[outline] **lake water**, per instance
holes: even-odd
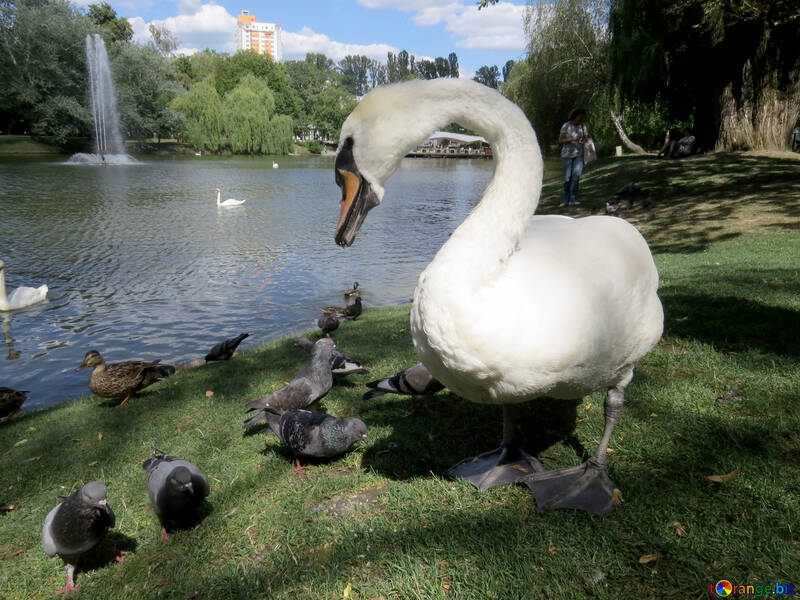
[[[408,302],[419,274],[481,196],[493,173],[492,160],[406,159],[387,185],[383,204],[370,212],[354,245],[346,250],[336,246],[333,239],[341,191],[334,183],[333,157],[278,157],[280,169],[271,168],[273,158],[190,158],[144,159],[140,164],[113,166],[69,165],[52,159],[0,161],[0,256],[6,263],[6,287],[49,285],[48,301],[24,310],[1,314],[4,332],[0,342],[0,385],[31,391],[25,408],[47,407],[88,392],[88,371],[74,372],[88,349],[98,349],[108,362],[130,359],[181,361],[202,357],[215,343],[245,331],[251,334],[242,349],[313,326],[323,306],[343,303],[343,291],[359,281],[365,307]],[[222,198],[246,199],[246,204],[236,208],[216,208],[214,188],[222,187]]]

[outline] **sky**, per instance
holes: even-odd
[[[128,18],[133,28],[135,41],[146,42],[150,39],[148,25],[153,22],[167,27],[180,41],[178,53],[189,53],[209,48],[233,54],[237,17],[244,9],[261,21],[282,24],[284,60],[304,59],[306,52],[320,52],[337,61],[349,54],[361,54],[386,62],[387,53],[405,50],[419,58],[446,57],[451,51],[457,54],[462,77],[470,77],[483,65],[496,65],[501,69],[508,59],[518,60],[524,56],[525,46],[523,23],[525,0],[505,0],[478,12],[476,0],[236,0],[107,0],[118,16]],[[79,0],[78,5],[98,4],[100,0]]]

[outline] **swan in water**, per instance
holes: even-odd
[[[4,262],[0,259],[0,311],[11,311],[27,307],[45,300],[48,290],[48,285],[43,285],[37,288],[22,286],[15,289],[6,297]]]
[[[217,206],[226,207],[230,207],[239,206],[245,203],[247,200],[238,200],[230,198],[223,201],[220,200],[221,196],[221,190],[218,188],[215,189],[217,196]]]
[[[273,161],[272,164],[272,168],[276,169],[279,168],[279,164],[277,162]]]
[[[411,331],[416,353],[431,375],[456,394],[472,402],[501,405],[503,409],[503,442],[497,449],[460,462],[449,471],[483,489],[520,480],[531,488],[540,511],[546,508],[577,508],[608,515],[615,506],[615,487],[606,474],[607,447],[624,402],[624,390],[633,377],[634,366],[661,338],[664,314],[657,294],[658,274],[647,243],[635,227],[624,220],[605,216],[573,218],[558,215],[532,216],[540,199],[543,163],[536,135],[522,111],[499,93],[472,80],[436,79],[375,88],[360,102],[343,124],[335,164],[335,178],[342,191],[335,241],[339,246],[351,246],[369,210],[381,204],[385,183],[409,150],[448,123],[456,122],[487,137],[493,149],[496,171],[480,202],[453,233],[419,277],[411,312]],[[594,456],[578,467],[549,471],[517,445],[515,407],[533,399],[574,400],[597,390],[605,390],[605,431]]]

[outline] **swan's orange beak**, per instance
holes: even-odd
[[[359,171],[353,155],[354,142],[352,138],[347,138],[338,153],[335,162],[335,179],[342,191],[342,195],[340,203],[340,215],[337,223],[335,235],[335,242],[342,247],[351,246],[368,212],[380,203],[380,199],[375,193],[369,182]]]
[[[341,169],[337,169],[337,173],[341,176],[342,199],[339,204],[340,210],[340,216],[336,227],[337,233],[345,223],[360,189],[360,177],[355,173]]]

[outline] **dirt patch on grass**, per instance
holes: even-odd
[[[386,482],[379,485],[352,493],[342,494],[316,504],[310,502],[306,504],[306,508],[313,513],[323,513],[336,518],[342,518],[354,511],[358,510],[362,510],[374,507],[378,502],[379,498],[387,491],[390,483]]]

